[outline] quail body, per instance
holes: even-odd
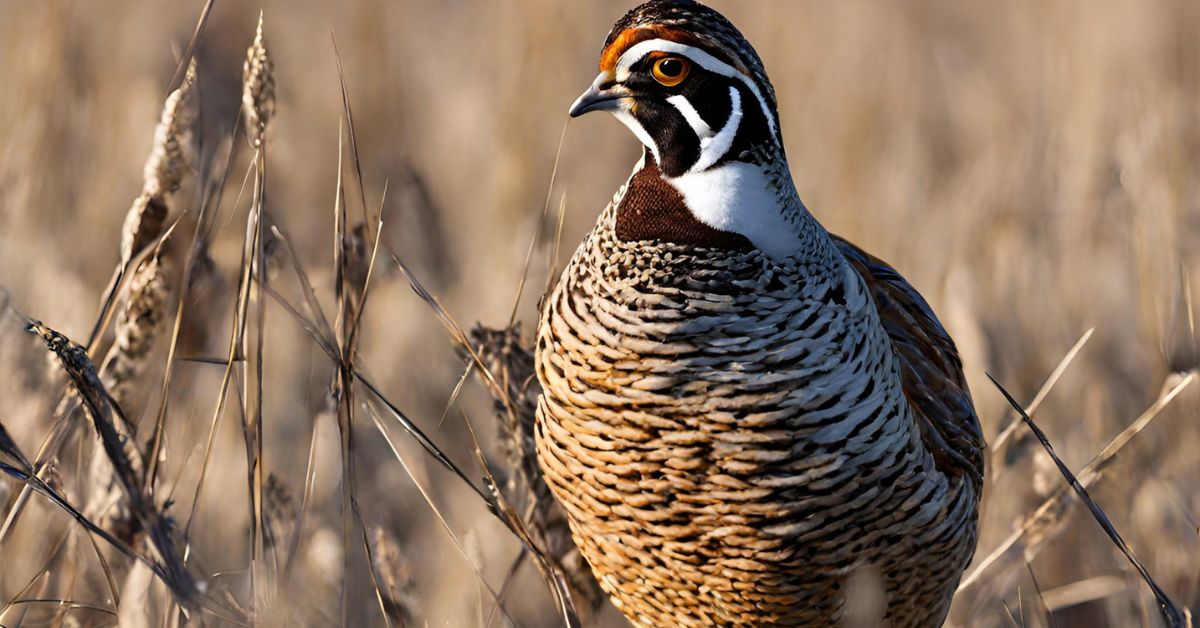
[[[566,512],[574,539],[611,601],[637,626],[762,625],[824,626],[864,616],[890,626],[932,626],[944,621],[956,584],[974,552],[983,469],[983,438],[954,345],[923,298],[890,266],[825,230],[799,201],[779,133],[775,95],[758,56],[734,26],[717,12],[689,0],[652,0],[619,20],[605,42],[599,76],[570,112],[610,111],[644,143],[644,155],[572,258],[542,308],[535,355],[540,394],[536,427],[538,460],[549,488]]]

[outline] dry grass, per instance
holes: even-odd
[[[567,103],[590,82],[601,36],[625,5],[537,0],[263,2],[271,59],[249,47],[260,5],[216,4],[196,45],[197,82],[185,81],[200,2],[0,2],[0,285],[0,513],[0,625],[175,625],[183,608],[216,624],[247,620],[315,625],[560,625],[565,604],[550,592],[572,590],[587,625],[621,625],[612,609],[586,611],[586,593],[557,542],[553,512],[539,512],[509,410],[528,404],[521,367],[493,368],[490,385],[477,385],[463,370],[503,366],[505,355],[463,352],[469,337],[454,320],[508,324],[534,232],[541,233],[516,311],[527,332],[554,258],[556,221],[544,203],[566,197],[560,265],[636,159],[636,144],[616,123],[600,118],[570,124],[557,160]],[[955,603],[956,626],[1164,626],[1150,590],[1063,481],[1054,463],[984,375],[990,372],[1029,410],[1060,456],[1166,595],[1182,608],[1200,608],[1200,388],[1184,375],[1198,366],[1193,295],[1200,289],[1200,5],[1188,0],[1004,0],[997,3],[713,0],[754,40],[777,86],[790,160],[801,194],[827,226],[893,263],[926,294],[960,345],[989,441],[1016,424],[993,453],[976,572]],[[117,536],[92,501],[99,479],[137,524]],[[47,368],[47,345],[24,331],[28,316],[46,321],[40,332],[70,367]],[[519,445],[495,435],[489,390],[509,393],[500,415]],[[73,384],[83,406],[59,408]],[[428,289],[414,296],[405,273]]]

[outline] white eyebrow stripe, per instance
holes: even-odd
[[[621,83],[628,78],[632,66],[651,52],[663,52],[679,54],[685,56],[705,69],[716,74],[740,80],[755,97],[759,104],[773,136],[777,136],[778,132],[775,119],[760,89],[752,80],[731,66],[699,48],[664,39],[654,39],[641,42],[631,47],[621,55],[616,65],[616,80]]]
[[[698,172],[708,169],[723,157],[731,148],[736,137],[743,116],[740,93],[736,87],[730,86],[731,109],[728,121],[716,135],[711,137],[701,137],[701,155],[697,162],[690,168],[689,172]]]
[[[705,140],[712,137],[714,134],[709,124],[702,118],[698,112],[686,97],[682,95],[676,95],[668,98],[667,102],[674,106],[679,111],[701,140]]]

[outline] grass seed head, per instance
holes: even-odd
[[[196,65],[193,59],[182,84],[168,96],[164,104],[160,120],[155,130],[153,144],[143,170],[143,189],[127,213],[122,231],[121,246],[122,265],[128,264],[143,248],[162,234],[169,211],[168,200],[180,187],[187,169],[188,153],[192,144],[191,124],[194,116],[189,104],[196,75]]]
[[[274,67],[266,46],[263,30],[263,18],[260,14],[254,41],[248,50],[243,70],[243,106],[247,127],[247,131],[255,147],[261,147],[267,128],[274,114],[275,106],[275,94]]]
[[[170,287],[165,271],[166,261],[156,254],[144,261],[134,273],[117,314],[114,343],[110,349],[101,369],[101,376],[111,395],[121,407],[130,408],[131,395],[147,364],[154,341],[165,314]]]
[[[155,130],[154,143],[144,168],[144,192],[163,199],[179,190],[186,168],[186,150],[190,143],[193,114],[188,105],[196,75],[196,64],[194,58],[189,64],[183,83],[166,98],[160,120]]]

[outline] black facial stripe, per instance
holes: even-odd
[[[694,64],[690,75],[678,86],[666,87],[653,78],[650,71],[652,61],[645,59],[633,65],[629,76],[623,83],[636,97],[635,116],[653,140],[661,160],[660,169],[667,177],[678,177],[689,171],[701,158],[701,139],[681,111],[667,99],[678,96],[684,97],[713,133],[718,134],[729,122],[732,113],[730,88],[737,89],[742,114],[733,143],[710,168],[720,166],[732,161],[746,161],[751,159],[744,155],[752,148],[776,143],[766,116],[757,98],[741,80],[714,73]]]
[[[731,111],[728,78],[706,71],[695,64],[689,77],[679,86],[666,87],[650,76],[651,63],[644,60],[634,66],[624,85],[638,95],[634,115],[653,139],[661,160],[660,169],[667,177],[677,177],[687,172],[700,158],[700,138],[682,113],[667,100],[674,96],[686,97],[714,133],[718,131],[727,123]]]
[[[717,164],[735,160],[742,160],[742,154],[755,147],[774,143],[774,139],[765,114],[751,93],[742,85],[735,85],[741,96],[742,119],[735,139],[730,149]]]
[[[655,98],[638,101],[635,115],[653,139],[658,149],[662,172],[669,177],[676,177],[682,175],[700,158],[700,139],[681,113],[663,98]]]
[[[732,83],[728,78],[705,72],[687,82],[682,94],[714,133],[719,132],[728,122],[731,112],[731,100],[729,88]]]

